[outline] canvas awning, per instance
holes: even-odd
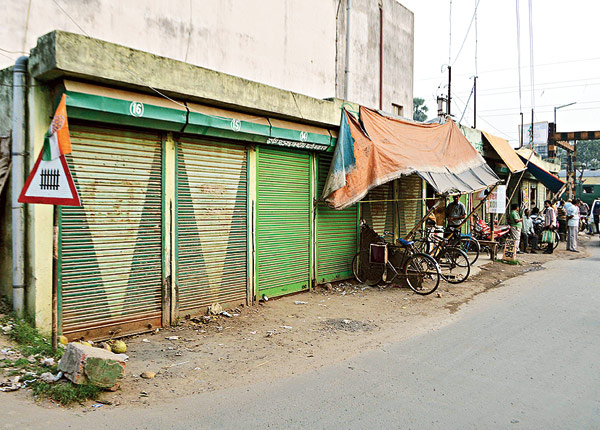
[[[518,153],[519,158],[523,163],[527,163],[526,167],[529,173],[531,174],[543,184],[546,188],[550,189],[553,193],[557,193],[565,184],[565,182],[561,180],[556,176],[546,170],[542,167],[533,162],[530,158],[528,163],[526,158],[519,154]]]
[[[484,131],[481,131],[484,137],[507,166],[511,173],[521,172],[527,168],[521,160],[516,152],[512,147],[507,140],[500,138]]]
[[[416,173],[434,187],[437,192],[444,193],[457,192],[468,193],[480,190],[497,183],[499,179],[475,148],[469,143],[454,122],[449,121],[444,124],[421,124],[385,116],[373,110],[360,107],[360,122],[346,111],[343,112],[340,133],[323,193],[323,197],[328,204],[336,209],[343,209],[361,200],[370,189],[405,175]]]

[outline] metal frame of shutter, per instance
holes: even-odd
[[[312,166],[310,153],[258,147],[257,152],[257,201],[256,258],[257,280],[257,298],[272,297],[308,289],[310,285],[311,267],[311,234],[312,202],[311,182]]]
[[[247,302],[247,236],[248,232],[247,217],[248,186],[247,151],[244,146],[210,142],[181,138],[176,145],[176,190],[176,258],[178,295],[177,300],[179,312],[190,313],[213,303],[230,304]]]
[[[411,231],[414,226],[423,216],[423,185],[422,180],[418,175],[414,174],[408,176],[404,176],[398,179],[398,188],[399,202],[397,202],[398,214],[398,230],[400,238],[405,238],[407,234]]]
[[[91,339],[144,331],[162,325],[162,144],[158,134],[126,131],[72,124],[70,130],[73,152],[67,158],[83,207],[61,206],[59,210],[59,314],[62,333],[71,339],[83,338]]]
[[[317,209],[317,272],[316,277],[317,283],[322,283],[349,278],[353,276],[351,265],[353,257],[357,251],[357,241],[358,205],[339,211],[330,208],[324,205],[319,205]],[[329,170],[332,159],[332,154],[318,154],[318,178],[317,195],[321,196]]]

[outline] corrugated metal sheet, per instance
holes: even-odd
[[[310,157],[308,153],[269,149],[261,146],[258,150],[257,177],[257,287],[259,299],[264,295],[270,297],[290,293],[308,288],[310,280],[310,231],[311,208],[310,193]]]
[[[247,152],[245,147],[219,143],[212,143],[183,139],[177,146],[177,246],[176,257],[179,312],[190,312],[214,303],[246,302],[247,288]]]
[[[393,189],[393,182],[389,182],[371,190],[364,199],[365,203],[361,203],[361,216],[380,236],[384,236],[384,231],[394,231],[393,200],[394,200]]]
[[[60,207],[60,301],[62,331],[71,338],[81,337],[95,338],[147,329],[161,324],[161,286],[162,272],[161,235],[162,210],[161,199],[161,141],[157,135],[71,125],[70,129],[73,151],[67,159],[82,201],[83,207]]]
[[[399,201],[397,204],[398,209],[399,231],[400,237],[405,238],[415,225],[423,216],[423,202],[422,198],[423,192],[423,185],[422,180],[418,175],[414,174],[413,175],[401,177],[398,181]]]
[[[323,283],[353,277],[351,265],[353,257],[357,250],[357,204],[341,211],[335,210],[323,205],[319,205],[317,211],[317,283]],[[318,154],[318,174],[317,195],[321,196],[326,180],[332,158],[332,154]]]

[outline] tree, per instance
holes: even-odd
[[[422,98],[413,98],[413,120],[423,122],[427,120],[427,116],[426,112],[428,112],[428,108],[425,104],[425,100]]]

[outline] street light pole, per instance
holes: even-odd
[[[556,111],[559,109],[573,105],[577,103],[578,102],[570,102],[572,103],[565,104],[560,106],[554,107],[554,123],[556,126]]]

